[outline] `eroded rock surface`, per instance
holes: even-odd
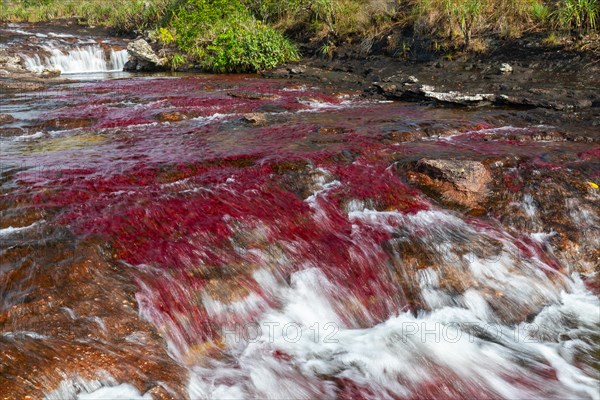
[[[492,178],[488,170],[481,162],[469,160],[451,159],[422,159],[417,162],[413,171],[409,172],[409,181],[423,187],[427,190],[431,191],[444,202],[452,204],[458,204],[465,207],[472,208],[479,206],[485,201],[487,194],[487,185],[491,182]]]
[[[127,50],[130,57],[129,61],[125,64],[125,70],[130,71],[153,71],[162,69],[164,66],[164,60],[159,57],[148,42],[144,39],[138,39],[131,42],[127,45]]]

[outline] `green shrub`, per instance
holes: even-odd
[[[217,72],[251,72],[274,68],[284,62],[298,59],[298,54],[294,46],[279,33],[259,22],[248,26],[234,26],[219,35],[213,43],[207,47],[206,57],[202,63],[205,69]]]
[[[298,54],[294,46],[278,32],[256,20],[246,7],[240,1],[224,0],[187,0],[174,3],[167,12],[165,26],[158,30],[158,36],[164,44],[174,43],[175,47],[186,56],[186,62],[202,66],[206,70],[217,72],[253,72],[273,68],[281,63],[298,59]],[[179,58],[175,63],[182,63]]]
[[[534,1],[531,6],[531,15],[534,20],[535,21],[542,24],[546,22],[550,16],[551,12],[549,7],[542,2]]]
[[[557,10],[554,15],[557,23],[559,27],[567,29],[577,29],[580,33],[594,31],[598,26],[598,20],[600,17],[600,2],[597,0],[562,0]]]

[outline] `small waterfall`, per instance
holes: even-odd
[[[32,57],[24,56],[23,58],[26,68],[35,72],[40,72],[45,69],[59,69],[63,74],[82,73],[101,72],[122,71],[127,58],[127,50],[112,50],[107,54],[103,48],[97,45],[87,46],[68,50],[66,53],[61,50],[56,48],[44,47],[51,55],[45,57],[41,57],[37,54]]]

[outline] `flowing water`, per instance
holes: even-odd
[[[158,392],[175,397],[227,399],[242,398],[449,398],[568,398],[599,399],[600,321],[596,259],[583,256],[598,251],[598,191],[586,183],[600,180],[599,145],[530,140],[543,128],[502,125],[493,111],[464,111],[365,99],[352,92],[338,94],[327,88],[246,76],[175,76],[74,82],[42,92],[12,95],[3,100],[3,110],[18,119],[8,127],[23,129],[19,134],[1,136],[2,168],[0,299],[1,394],[8,398],[15,393],[58,398],[150,398]],[[407,182],[405,169],[423,157],[477,159],[499,168],[494,180],[507,188],[485,212],[469,213],[443,205]],[[543,187],[574,178],[579,196],[564,192],[558,212],[549,216],[542,204]],[[577,252],[554,246],[562,226],[573,227],[568,235]],[[58,52],[52,65],[68,65],[80,55]]]
[[[57,70],[64,74],[69,74],[99,72],[109,72],[122,71],[128,57],[126,50],[117,50],[111,49],[107,52],[101,47],[97,45],[89,45],[66,50],[58,48],[45,46],[44,50],[51,55],[41,57],[37,54],[30,57],[28,56],[24,57],[24,62],[27,69],[34,72],[42,72],[44,69]]]
[[[45,70],[57,70],[64,74],[79,74],[102,73],[122,71],[124,66],[128,59],[128,53],[121,42],[116,40],[101,40],[90,34],[79,35],[75,36],[69,33],[56,32],[48,27],[42,30],[17,24],[0,25],[0,32],[5,40],[1,40],[3,46],[9,48],[18,47],[24,68],[32,72],[41,72]]]

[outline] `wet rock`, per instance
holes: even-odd
[[[0,137],[11,137],[24,135],[27,133],[24,129],[16,127],[9,127],[1,128],[0,126]]]
[[[480,161],[452,159],[421,159],[415,165],[413,170],[408,173],[408,178],[411,183],[421,187],[445,203],[460,205],[470,209],[480,207],[487,197],[487,186],[492,180],[491,174],[485,166]]]
[[[339,127],[323,127],[319,128],[318,133],[324,135],[332,135],[341,134],[349,132],[349,130],[345,128]]]
[[[386,82],[376,82],[372,85],[378,89],[380,93],[389,98],[407,101],[435,101],[441,103],[451,104],[463,106],[482,106],[492,104],[497,97],[493,94],[473,94],[456,91],[437,91],[432,85],[418,85],[415,77],[410,77],[402,83]]]
[[[18,81],[0,80],[0,93],[5,92],[3,93],[16,92],[27,92],[41,90],[45,89],[46,85],[42,83],[37,82],[23,81]]]
[[[96,119],[92,118],[57,118],[49,120],[43,122],[42,128],[50,130],[64,130],[81,128],[93,126],[96,122]]]
[[[266,78],[273,78],[278,79],[287,78],[291,77],[289,69],[285,68],[277,68],[277,69],[262,71],[260,75]]]
[[[509,74],[513,72],[513,69],[511,65],[507,63],[502,63],[498,68],[498,73],[501,74]]]
[[[410,142],[414,141],[419,140],[427,136],[426,132],[420,131],[392,131],[383,135],[382,141],[392,143]]]
[[[383,93],[386,94],[390,94],[394,95],[397,89],[398,88],[396,84],[389,82],[375,82],[373,85],[377,88]]]
[[[163,122],[178,122],[184,120],[188,118],[188,116],[183,113],[179,112],[159,112],[155,117],[158,121]]]
[[[542,141],[549,142],[562,142],[567,140],[566,135],[562,132],[550,128],[548,129],[541,129],[536,132],[525,134],[521,132],[511,132],[505,133],[500,131],[486,134],[484,140],[485,141],[493,141],[497,140],[502,141],[531,142],[538,142]]]
[[[9,71],[16,72],[25,71],[25,68],[23,67],[21,58],[19,56],[11,54],[6,50],[0,50],[0,68]]]
[[[255,125],[262,125],[266,123],[267,121],[265,114],[257,113],[248,113],[243,116],[242,119],[244,122]]]
[[[232,92],[228,93],[228,95],[235,98],[239,98],[249,100],[264,100],[271,99],[275,98],[275,95],[271,93],[266,93],[252,92],[243,91],[239,92]]]
[[[43,69],[39,74],[40,77],[45,78],[51,78],[56,77],[61,75],[61,71],[58,69]]]
[[[11,114],[0,114],[0,125],[7,124],[14,122],[15,119],[14,118]]]
[[[420,89],[425,98],[435,100],[440,102],[468,106],[478,106],[491,104],[495,99],[495,94],[469,94],[455,91],[441,92],[436,91],[434,87],[427,85],[423,85]]]
[[[127,50],[130,57],[124,68],[127,71],[153,71],[163,69],[166,60],[159,57],[146,40],[142,39],[139,39],[128,43]]]
[[[531,89],[527,92],[522,92],[516,95],[508,95],[502,94],[497,97],[496,103],[500,105],[537,107],[542,108],[549,108],[560,111],[572,109],[583,109],[592,107],[593,103],[589,99],[577,97],[568,97],[559,91],[543,90],[537,90]]]
[[[316,192],[323,189],[327,183],[333,182],[334,178],[328,171],[315,167],[306,161],[302,160],[296,160],[279,163],[272,166],[275,173],[281,177],[281,186],[303,199],[308,198]]]
[[[300,65],[299,66],[293,67],[289,69],[290,74],[294,75],[298,75],[303,74],[306,70],[306,66]]]
[[[185,396],[179,389],[184,370],[168,356],[162,339],[148,323],[139,318],[135,297],[136,289],[128,273],[110,264],[97,245],[89,243],[81,244],[65,232],[44,230],[30,232],[3,254],[2,264],[11,268],[0,276],[0,284],[14,295],[9,301],[3,301],[0,310],[0,361],[4,381],[0,388],[0,398],[41,398],[57,389],[66,376],[78,376],[86,380],[95,380],[101,374],[112,376],[115,380],[129,382],[142,392],[160,382],[174,389],[173,396],[181,399]],[[42,240],[29,241],[32,235],[45,238]],[[135,337],[143,337],[143,341],[131,340]],[[1,243],[4,251],[8,243]],[[31,257],[36,263],[27,262]]]

